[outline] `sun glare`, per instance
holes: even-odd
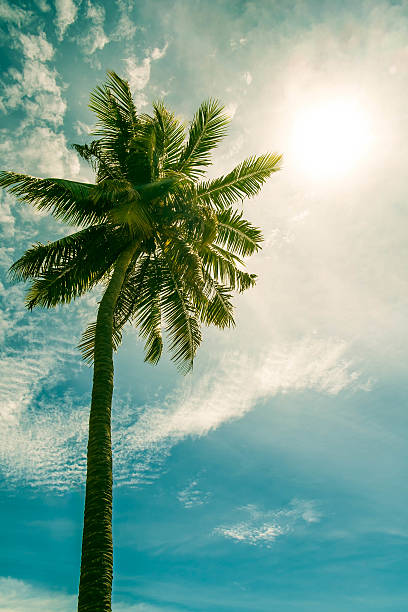
[[[296,114],[293,124],[292,140],[288,157],[297,168],[313,180],[325,180],[343,176],[352,172],[361,162],[370,149],[372,138],[372,132],[368,113],[355,101],[338,99],[303,109]]]

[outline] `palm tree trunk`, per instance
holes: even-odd
[[[87,472],[80,580],[78,604],[78,612],[111,612],[111,601],[113,562],[112,527],[112,460],[111,437],[111,407],[113,388],[113,352],[112,341],[114,308],[124,280],[127,269],[137,248],[137,243],[132,243],[118,257],[111,279],[99,306],[96,325],[94,355],[94,372],[89,427],[87,463]]]

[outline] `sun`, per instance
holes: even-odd
[[[359,166],[371,147],[372,141],[372,129],[369,114],[359,102],[353,99],[335,99],[326,101],[301,109],[295,113],[292,127],[291,141],[288,153],[288,159],[295,168],[308,176],[312,180],[327,181],[350,174]]]

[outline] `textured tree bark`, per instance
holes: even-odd
[[[137,243],[132,243],[118,257],[111,279],[100,303],[96,323],[94,357],[94,369],[91,408],[90,412],[87,463],[87,472],[82,550],[78,605],[78,612],[111,612],[111,600],[113,565],[112,522],[112,460],[111,437],[111,406],[113,390],[113,352],[112,341],[114,308],[124,280],[127,269],[137,248]]]

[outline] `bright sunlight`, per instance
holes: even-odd
[[[293,124],[292,139],[289,156],[297,169],[315,181],[339,178],[352,172],[361,162],[370,149],[372,140],[372,133],[370,117],[363,107],[355,100],[335,99],[300,110],[295,115]]]

